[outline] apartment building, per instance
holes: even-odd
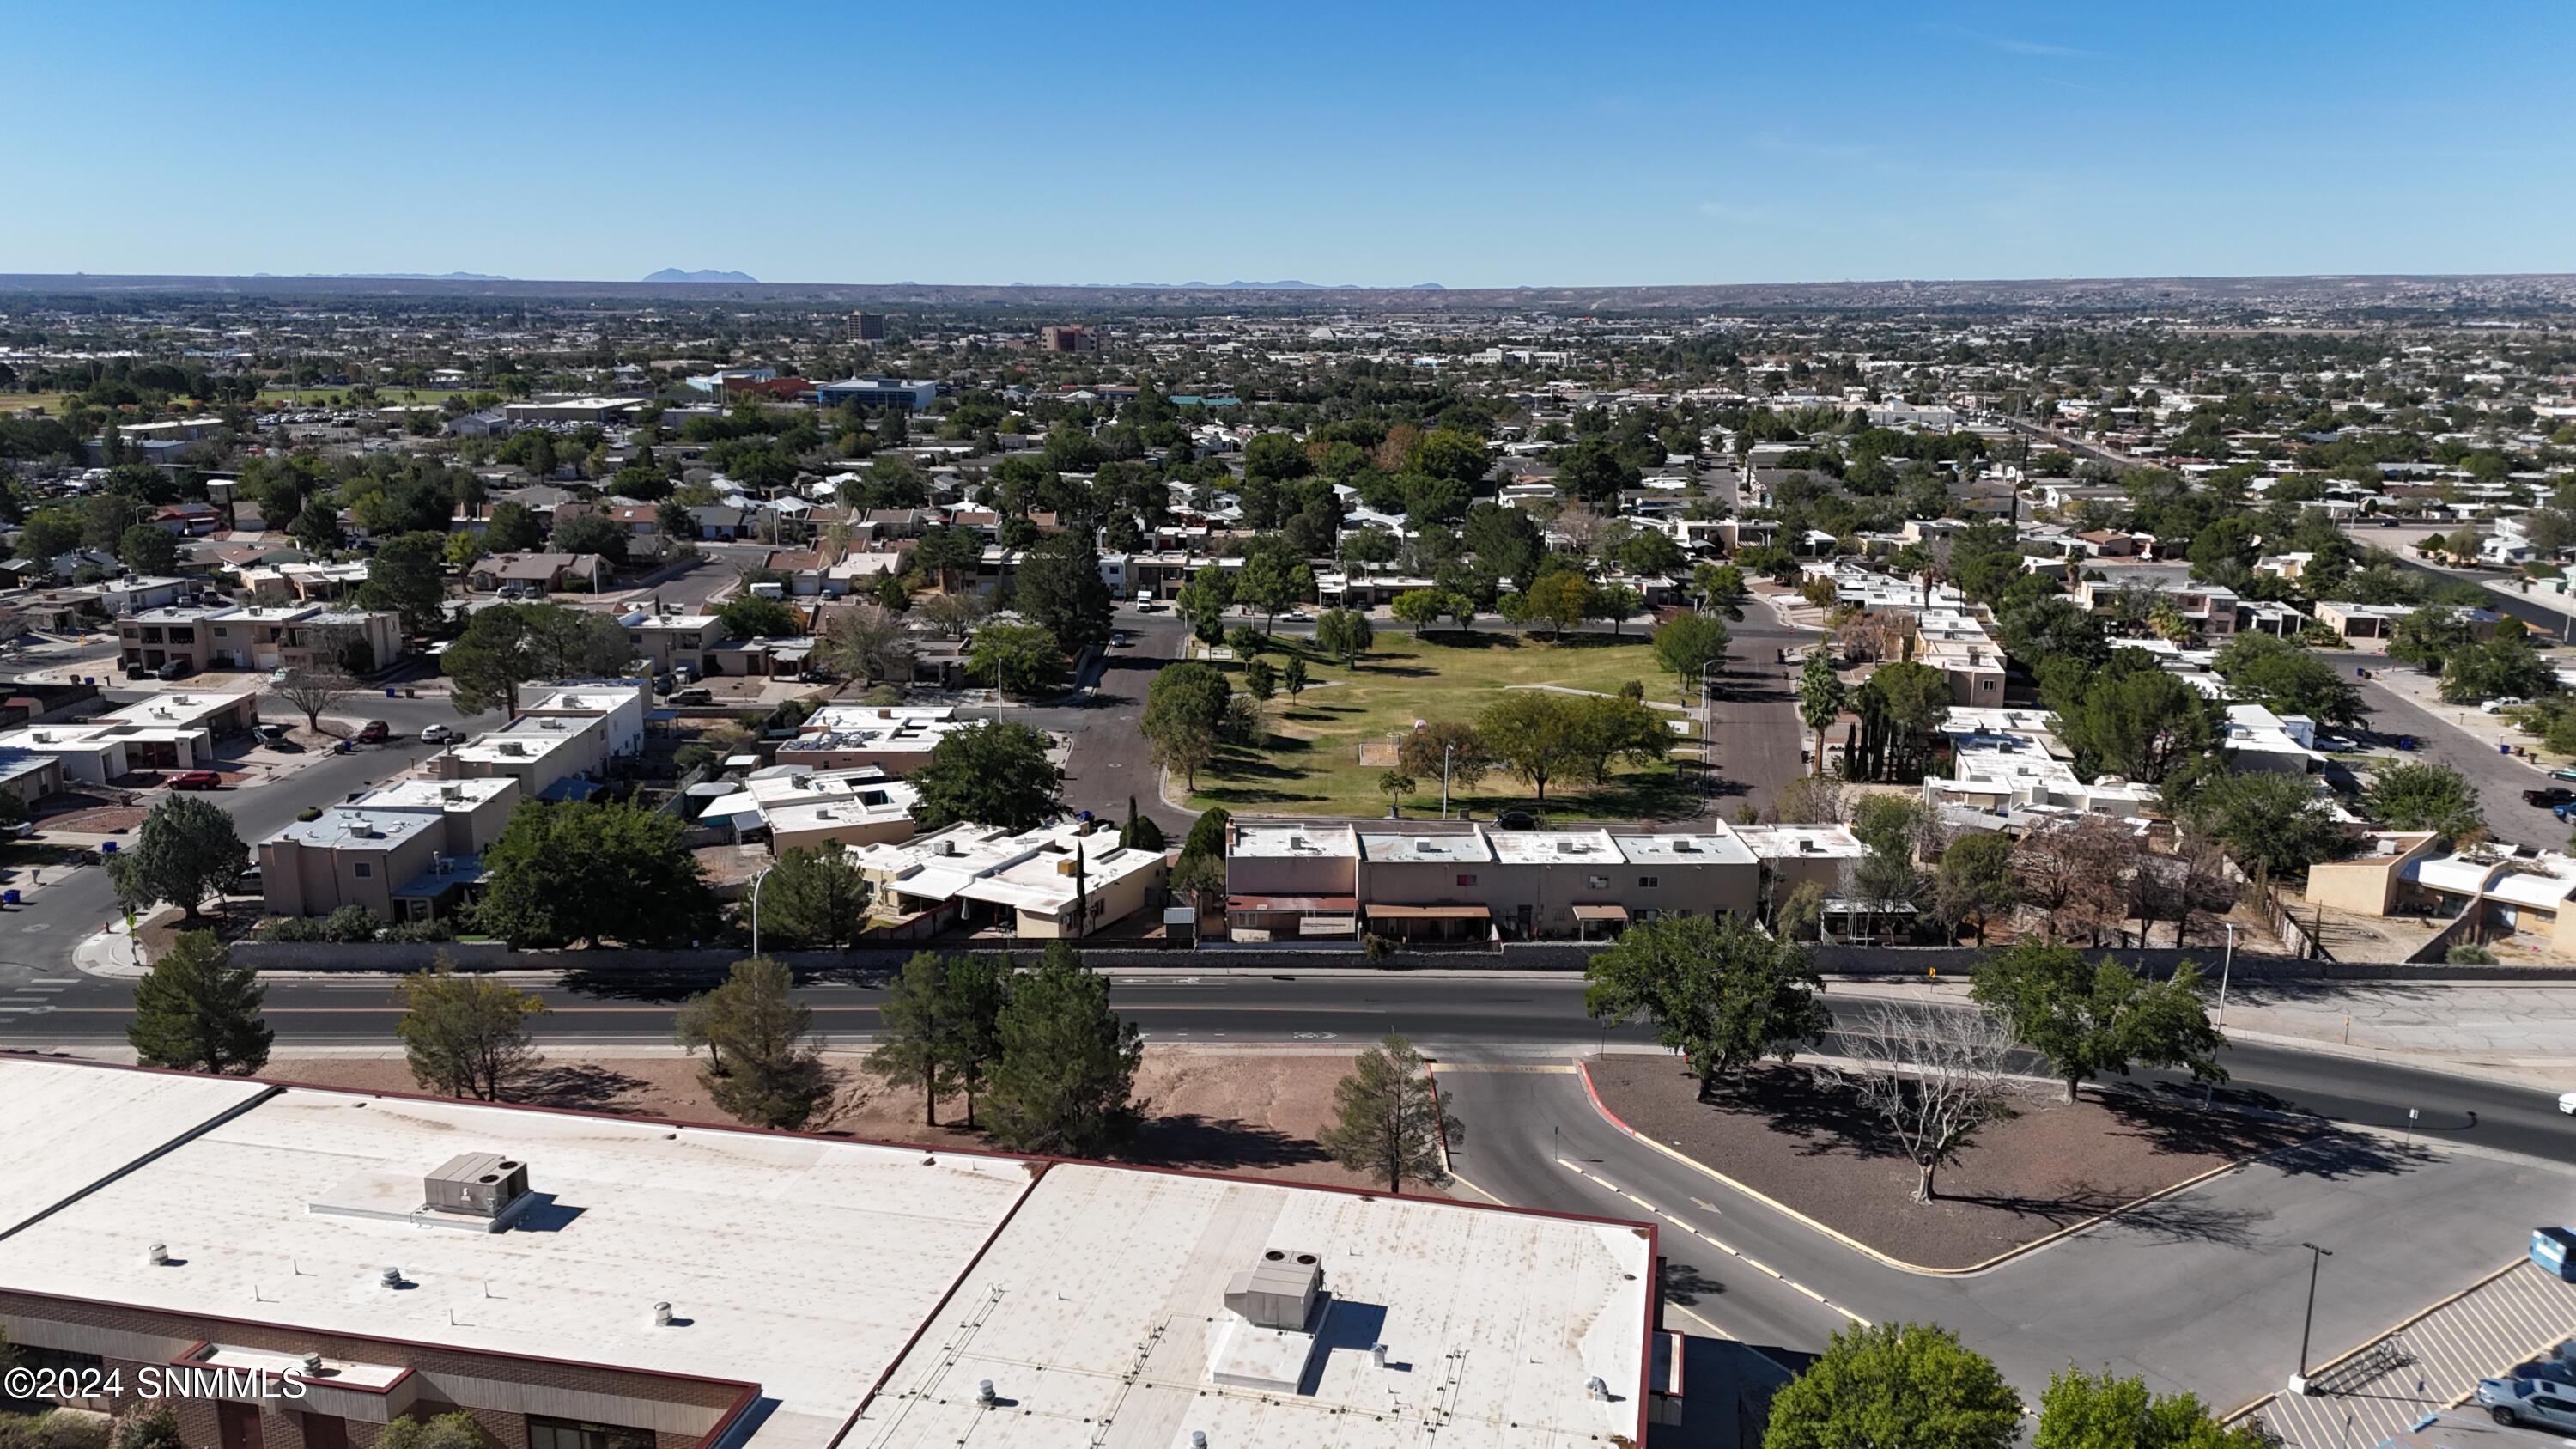
[[[122,662],[152,668],[176,661],[196,670],[336,668],[354,648],[362,668],[372,668],[400,657],[405,639],[394,612],[347,609],[317,602],[237,606],[171,605],[130,613],[117,620]]]
[[[620,622],[643,665],[655,674],[668,674],[681,667],[702,678],[710,672],[708,655],[723,636],[720,616],[710,613],[690,613],[672,610],[641,610],[621,616]]]
[[[819,771],[838,771],[874,767],[891,777],[901,777],[927,764],[938,743],[952,732],[979,727],[982,722],[956,719],[948,706],[885,706],[831,705],[804,720],[797,735],[777,746],[775,763]]]
[[[500,1449],[878,1449],[1047,1449],[1073,1443],[1394,1449],[1424,1443],[1427,1407],[1396,1408],[1436,1370],[1439,1441],[1498,1446],[1635,1444],[1682,1406],[1678,1342],[1658,1331],[1656,1226],[1279,1182],[387,1094],[24,1058],[0,1060],[0,1137],[47,1169],[0,1179],[0,1331],[24,1358],[120,1378],[126,1397],[93,1407],[134,1408],[143,1371],[234,1370],[170,1399],[195,1449],[368,1449],[393,1417],[463,1413]],[[1732,1421],[1732,1398],[1711,1395],[1716,1421]]]
[[[741,781],[727,782],[697,811],[699,824],[731,829],[737,838],[765,834],[775,855],[798,849],[901,843],[912,838],[916,829],[909,811],[918,798],[918,790],[872,766],[845,770],[818,770],[796,765],[779,765],[757,770]]]
[[[1533,938],[1600,939],[1631,923],[1670,915],[1755,913],[1760,880],[1756,858],[1730,826],[1692,833],[1617,829],[1507,831],[1472,822],[1237,822],[1229,828],[1227,930],[1233,940],[1352,938],[1362,931],[1409,941],[1466,942]]]

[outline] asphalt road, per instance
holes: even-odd
[[[2514,758],[2456,728],[2449,716],[2393,689],[2376,678],[2355,681],[2374,732],[2389,737],[2412,735],[2418,743],[2417,756],[2457,769],[2479,792],[2490,834],[2508,843],[2560,850],[2568,844],[2568,829],[2546,810],[2525,804],[2520,792],[2551,783],[2531,762]],[[2320,653],[2350,679],[2351,656]],[[2374,676],[2385,662],[2372,656]]]
[[[1727,623],[1733,645],[1725,668],[1713,675],[1709,731],[1714,769],[1710,792],[1713,812],[1731,818],[1744,803],[1761,810],[1775,803],[1780,790],[1807,769],[1799,747],[1806,731],[1798,715],[1794,680],[1797,666],[1779,663],[1779,654],[1817,639],[1816,631],[1789,626],[1767,603],[1748,601],[1743,621]]]
[[[1528,973],[1230,972],[1215,968],[1112,972],[1114,1006],[1156,1042],[1211,1044],[1292,1042],[1366,1044],[1389,1032],[1403,1032],[1434,1055],[1460,1060],[1543,1059],[1651,1039],[1642,1027],[1602,1027],[1583,1014],[1580,976]],[[2240,1043],[2222,1057],[2232,1079],[2215,1093],[2219,1102],[2309,1112],[2358,1125],[2404,1131],[2409,1107],[2420,1109],[2419,1134],[2576,1165],[2576,1123],[2557,1113],[2549,1094],[2393,1065]],[[603,978],[575,973],[522,978],[551,1008],[533,1024],[540,1041],[601,1047],[668,1043],[673,1007],[713,979],[683,974]],[[265,1007],[279,1034],[279,1049],[388,1044],[397,1018],[388,976],[315,974],[271,978]],[[123,980],[83,977],[55,994],[52,1011],[0,1016],[0,1047],[62,1047],[121,1041],[131,990]],[[871,1037],[878,1027],[882,978],[852,972],[804,982],[799,997],[815,1010],[817,1029],[843,1041]],[[2199,1098],[2203,1089],[2171,1074],[2144,1072],[2134,1082]],[[1874,1003],[1847,997],[1836,1005],[1849,1018]]]
[[[1162,803],[1158,771],[1139,727],[1146,695],[1156,671],[1179,658],[1188,627],[1168,606],[1142,614],[1129,602],[1115,610],[1115,627],[1129,635],[1129,643],[1102,651],[1068,698],[1051,704],[1014,710],[1007,717],[1070,737],[1064,798],[1070,807],[1123,821],[1131,796],[1140,811],[1156,821],[1176,846],[1196,815]]]

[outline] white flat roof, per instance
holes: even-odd
[[[1701,834],[1678,833],[1641,835],[1620,835],[1613,837],[1623,857],[1629,862],[1681,865],[1753,865],[1756,859],[1750,848],[1733,832],[1716,832]]]
[[[1012,1160],[317,1090],[289,1089],[0,1242],[0,1286],[173,1310],[257,1316],[293,1326],[758,1382],[781,1407],[759,1431],[759,1444],[821,1449],[1030,1184],[1027,1165]],[[425,1231],[404,1223],[308,1213],[308,1204],[366,1173],[425,1174],[461,1150],[500,1150],[527,1162],[541,1227],[493,1234]],[[108,1072],[57,1067],[87,1090],[117,1089]],[[647,1328],[654,1302],[670,1301],[685,1330]],[[183,1266],[148,1267],[143,1253],[160,1241]],[[389,1291],[376,1283],[382,1267],[397,1266],[411,1288]],[[22,1111],[13,1099],[5,1117],[14,1138]]]
[[[0,1061],[0,1139],[43,1155],[48,1171],[1,1178],[0,1288],[419,1343],[755,1382],[776,1406],[750,1435],[755,1449],[825,1449],[882,1378],[884,1388],[841,1443],[862,1446],[1130,1444],[1165,1449],[1201,1429],[1212,1444],[1347,1449],[1402,1445],[1593,1448],[1639,1429],[1654,1249],[1648,1227],[1454,1203],[1082,1163],[1022,1159],[30,1060]],[[1233,1387],[1209,1372],[1235,1318],[1222,1304],[1229,1280],[1273,1249],[1317,1254],[1329,1297],[1303,1394]],[[406,1220],[312,1210],[352,1190],[418,1205],[403,1184],[478,1149],[524,1161],[536,1200],[499,1233],[426,1230]],[[985,1378],[1011,1410],[992,1413],[974,1402]],[[677,1325],[649,1327],[654,1303],[670,1303]],[[1371,1363],[1369,1344],[1388,1345],[1389,1367]]]
[[[1408,1199],[1065,1163],[1046,1173],[923,1335],[924,1344],[959,1347],[907,1359],[844,1442],[851,1449],[927,1449],[931,1446],[1189,1445],[1194,1430],[1216,1444],[1308,1449],[1397,1444],[1486,1449],[1594,1449],[1636,1429],[1652,1246],[1643,1229]],[[1317,1254],[1331,1302],[1307,1376],[1314,1392],[1286,1394],[1217,1383],[1208,1371],[1221,1334],[1238,1320],[1222,1305],[1227,1279],[1272,1248]],[[975,1404],[976,1385],[989,1378],[1013,1411],[993,1414]],[[1589,1399],[1589,1378],[1603,1378],[1614,1400]],[[1388,1345],[1390,1368],[1373,1367],[1369,1344]]]
[[[407,777],[390,782],[367,793],[354,803],[364,807],[388,809],[470,810],[518,788],[519,782],[509,775],[441,780]]]
[[[341,806],[327,808],[314,820],[291,822],[263,839],[262,844],[291,842],[322,849],[349,847],[386,850],[411,837],[440,826],[440,817],[423,809],[391,809]]]
[[[1548,864],[1564,862],[1613,862],[1621,858],[1606,829],[1559,831],[1493,831],[1486,836],[1496,861],[1508,864]]]
[[[1318,822],[1314,825],[1258,824],[1238,825],[1228,853],[1229,858],[1355,858],[1359,851],[1356,835],[1349,826]]]
[[[1360,851],[1364,858],[1373,861],[1400,863],[1411,862],[1488,862],[1496,858],[1483,832],[1470,832],[1443,834],[1402,834],[1364,831],[1359,833]]]
[[[0,1103],[5,1103],[6,1140],[19,1169],[0,1174],[0,1234],[16,1229],[167,1142],[259,1097],[271,1088],[251,1081],[147,1072],[81,1072],[35,1061],[0,1058]]]

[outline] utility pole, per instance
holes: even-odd
[[[1444,744],[1442,780],[1442,818],[1445,822],[1450,817],[1450,786],[1451,766],[1455,743]]]

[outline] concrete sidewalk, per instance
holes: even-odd
[[[2549,986],[2398,983],[2338,986],[2307,983],[2234,983],[2224,1015],[2223,1029],[2240,1040],[2299,1048],[2562,1091],[2576,1090],[2576,993]],[[1827,998],[1966,1003],[1967,982],[1896,984],[1878,981],[1830,981]]]

